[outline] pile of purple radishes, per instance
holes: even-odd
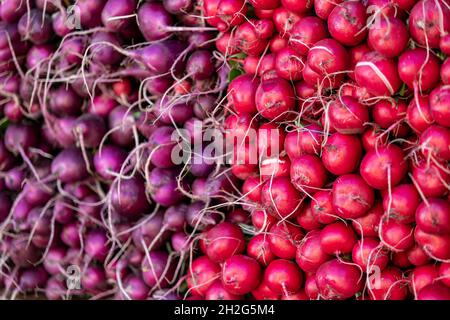
[[[182,296],[182,281],[200,231],[227,216],[229,198],[237,187],[232,187],[235,179],[219,163],[204,161],[202,154],[187,153],[196,162],[174,163],[172,153],[181,142],[190,145],[195,125],[216,128],[223,112],[220,105],[227,83],[228,69],[214,53],[215,32],[200,18],[186,16],[186,9],[201,16],[197,3],[172,1],[146,2],[131,0],[78,0],[75,6],[67,6],[68,1],[50,0],[4,0],[0,7],[0,94],[1,98],[0,181],[0,293],[3,298],[44,296],[50,299],[84,298],[151,299],[174,299]],[[175,131],[187,133],[173,138]]]
[[[295,300],[326,299],[390,300],[423,299],[450,300],[450,57],[450,3],[446,0],[314,0],[76,0],[2,0],[0,6],[0,297],[4,299],[171,299],[210,300],[272,299]]]

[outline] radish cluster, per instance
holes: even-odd
[[[0,3],[0,112],[1,116],[0,163],[0,237],[1,246],[0,286],[3,298],[28,297],[34,293],[44,295],[49,299],[62,299],[73,296],[96,299],[175,299],[181,297],[183,276],[187,271],[186,264],[198,241],[198,232],[223,220],[227,205],[222,205],[234,192],[234,177],[214,161],[206,161],[206,155],[188,152],[186,161],[178,162],[174,156],[177,150],[194,142],[195,126],[203,130],[216,127],[222,113],[221,104],[229,70],[214,53],[215,29],[205,26],[203,20],[190,15],[200,15],[199,5],[193,1],[144,2],[133,0],[80,0],[71,8],[68,1],[52,0],[5,0]]]
[[[242,1],[224,16],[220,8],[236,1],[204,1],[209,23],[222,31],[216,47],[236,71],[228,89],[228,107],[232,110],[225,122],[226,136],[238,137],[234,150],[243,160],[231,162],[231,172],[242,181],[241,194],[247,203],[241,205],[252,216],[252,225],[243,227],[251,236],[245,249],[240,247],[225,262],[215,260],[207,251],[195,261],[207,261],[212,276],[189,282],[193,297],[208,299],[207,283],[220,280],[224,289],[223,298],[230,298],[227,294],[251,296],[256,299],[393,299],[450,299],[448,266],[450,261],[450,184],[449,148],[450,138],[448,86],[450,7],[447,1],[287,1]],[[239,278],[250,269],[252,276]],[[242,236],[235,235],[233,239],[242,241]],[[245,21],[240,18],[247,11]],[[189,278],[196,279],[195,271]]]

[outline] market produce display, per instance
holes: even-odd
[[[4,298],[167,300],[332,300],[450,300],[450,7],[448,0],[368,0],[364,1],[294,0],[1,0],[0,9],[0,297]]]

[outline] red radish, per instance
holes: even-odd
[[[448,249],[450,242],[450,235],[446,234],[447,235],[439,235],[431,234],[427,233],[420,229],[417,226],[414,232],[414,237],[416,241],[421,247],[431,258],[435,259],[446,260],[450,259],[450,253]]]
[[[406,223],[406,224],[414,222],[416,209],[420,202],[420,197],[414,185],[410,184],[401,184],[392,189],[391,194],[387,193],[383,198],[383,208],[390,218],[392,218],[402,223]]]
[[[267,285],[264,281],[256,288],[256,289],[251,292],[252,295],[255,299],[260,300],[277,300],[279,299],[279,295],[273,292]]]
[[[355,233],[352,227],[341,222],[336,222],[331,224],[326,225],[322,230],[320,234],[320,241],[322,250],[326,253],[332,255],[332,254],[349,253],[351,252],[357,240]]]
[[[241,255],[235,255],[225,261],[222,266],[222,282],[226,290],[235,295],[243,295],[248,293],[257,288],[261,279],[261,268],[257,261],[247,256]]]
[[[285,134],[284,129],[280,127],[273,123],[264,123],[259,127],[257,132],[258,146],[258,151],[259,157],[263,159],[266,157],[278,157],[283,149],[284,142],[285,138]]]
[[[349,65],[349,57],[347,52],[344,47],[335,40],[326,38],[315,43],[314,45],[310,50],[307,57],[307,63],[312,70],[317,73],[321,76],[327,76],[334,73],[346,70]]]
[[[377,125],[370,127],[366,129],[361,138],[363,146],[366,152],[372,149],[374,149],[381,145],[386,145],[386,144],[388,140],[388,136],[384,134],[383,136],[384,131]]]
[[[342,0],[337,0],[333,1],[329,0],[314,0],[314,9],[317,16],[324,20],[327,20],[330,14],[335,7],[342,2],[344,1]]]
[[[220,0],[217,7],[217,11],[216,16],[220,18],[221,22],[217,26],[219,30],[227,29],[230,27],[237,26],[245,20],[245,16],[247,11],[247,6],[245,6],[243,0]]]
[[[313,192],[317,189],[322,188],[326,182],[327,178],[327,174],[325,169],[320,159],[316,156],[307,154],[308,155],[303,155],[293,160],[291,164],[290,173],[291,181],[295,188],[296,188],[300,191],[307,193]]]
[[[283,7],[279,7],[274,10],[273,15],[272,17],[276,28],[280,34],[282,36],[286,36],[284,35],[289,34],[294,24],[301,19],[301,15],[298,14],[288,10]]]
[[[395,101],[382,100],[374,105],[372,109],[372,116],[375,122],[383,129],[387,129],[396,123],[404,119],[407,111],[407,105],[404,101],[393,102]]]
[[[297,292],[298,293],[288,295],[288,296],[283,295],[281,299],[282,300],[310,300],[309,298],[304,291],[305,290],[301,290]]]
[[[410,263],[416,266],[420,266],[424,265],[430,261],[430,258],[426,253],[420,246],[416,245],[410,249],[406,252],[407,258]]]
[[[280,36],[282,35],[277,34],[271,38],[269,45],[269,48],[272,53],[276,53],[287,46],[288,44],[288,40],[284,37]]]
[[[214,280],[219,278],[221,267],[210,260],[205,256],[201,256],[192,261],[192,263],[188,269],[187,285],[191,294],[197,295],[204,296]]]
[[[337,220],[332,204],[332,199],[333,195],[331,191],[321,191],[323,190],[315,192],[311,201],[311,207],[310,205],[312,215],[316,218],[319,223],[324,224],[328,224],[333,222]]]
[[[398,66],[398,72],[401,80],[407,84],[410,89],[414,89],[415,84],[422,91],[427,91],[435,87],[435,86],[439,80],[439,76],[440,66],[438,58],[431,54],[427,53],[427,50],[420,48],[412,49],[405,52],[399,57]]]
[[[267,54],[263,57],[257,60],[259,61],[258,75],[261,77],[262,81],[269,80],[269,79],[278,78],[278,76],[275,67],[275,61],[276,55],[274,54]]]
[[[406,118],[410,127],[416,132],[420,133],[426,130],[434,121],[431,113],[429,99],[427,96],[418,96],[411,100],[410,104],[408,106],[407,111]]]
[[[350,70],[354,70],[356,65],[362,58],[366,53],[371,52],[371,49],[364,43],[357,46],[352,47],[349,49],[350,61]],[[348,75],[353,79],[355,78],[354,74],[353,72]]]
[[[296,293],[300,288],[303,282],[303,275],[301,271],[294,262],[287,260],[282,259],[278,259],[273,261],[269,264],[264,272],[264,281],[270,289],[272,291],[277,294],[282,294],[287,296]]]
[[[260,202],[261,200],[261,189],[262,187],[259,176],[249,176],[244,182],[242,186],[242,194],[244,194],[248,200],[255,202]]]
[[[269,10],[277,8],[279,6],[280,2],[279,0],[249,0],[249,3],[256,9],[265,10]]]
[[[251,238],[247,245],[247,254],[251,257],[258,261],[261,265],[266,266],[273,260],[277,257],[272,253],[268,239],[268,234],[258,234]]]
[[[415,215],[416,224],[419,228],[425,232],[433,234],[450,234],[450,203],[446,200],[435,198],[429,198],[426,202],[422,202],[417,208]]]
[[[238,52],[236,38],[229,32],[225,33],[222,33],[218,38],[215,43],[216,44],[216,48],[222,53],[228,56],[228,55],[232,55]]]
[[[382,243],[388,247],[393,251],[404,251],[408,249],[413,246],[414,242],[413,227],[410,225],[402,224],[393,219],[383,218],[380,224],[379,236],[382,241]]]
[[[333,185],[333,207],[337,215],[345,219],[352,218],[357,218],[362,216],[374,205],[374,192],[358,174],[348,174],[347,175],[343,175],[337,178]]]
[[[440,197],[446,194],[447,190],[446,186],[450,181],[450,175],[444,171],[436,165],[432,163],[428,163],[425,161],[420,161],[419,163],[413,166],[412,172],[413,178],[416,184],[418,189],[422,192],[425,197]]]
[[[296,227],[288,222],[280,222],[277,224],[272,226],[269,231],[268,237],[271,251],[276,256],[283,259],[293,259],[296,253],[296,249],[303,237],[303,234],[300,228]]]
[[[440,40],[441,35],[446,34],[450,29],[450,21],[444,18],[450,14],[450,9],[445,1],[441,0],[421,0],[414,5],[410,12],[409,22],[409,26],[411,37],[421,45],[432,48],[439,48]]]
[[[205,300],[242,300],[243,298],[242,296],[238,295],[232,294],[226,290],[224,286],[220,280],[215,280],[209,287],[205,294]]]
[[[204,240],[207,248],[206,253],[210,260],[217,263],[221,263],[233,255],[242,253],[244,251],[245,247],[244,235],[239,227],[229,222],[222,222],[206,232]]]
[[[289,132],[286,136],[284,144],[284,148],[291,160],[299,157],[303,154],[319,154],[323,137],[323,130],[321,126],[315,124],[311,124],[301,128],[295,131]]]
[[[151,251],[148,257],[144,258],[141,265],[142,277],[145,283],[151,288],[157,285],[162,288],[166,288],[173,279],[174,273],[174,267],[170,260],[169,256],[166,252],[162,251]]]
[[[328,16],[328,28],[331,36],[343,44],[349,46],[354,46],[363,41],[367,34],[366,23],[367,16],[366,9],[363,3],[358,1],[345,1],[334,8]]]
[[[267,209],[269,213],[278,218],[282,218],[292,216],[294,216],[296,211],[300,208],[303,199],[301,195],[291,183],[289,177],[277,177],[266,181],[262,188],[261,195],[261,204]]]
[[[267,214],[264,210],[254,210],[251,215],[252,215],[252,223],[255,228],[260,232],[268,231],[272,226],[277,221],[276,218],[271,215]]]
[[[440,41],[440,42],[439,46],[442,52],[447,55],[450,55],[450,34],[446,34],[448,35],[441,36]]]
[[[388,265],[389,259],[387,250],[383,248],[379,241],[375,238],[364,237],[364,240],[359,240],[355,245],[352,250],[352,260],[358,265],[366,272],[370,274],[374,267],[378,267],[381,271]]]
[[[336,258],[321,265],[321,267],[317,270],[315,278],[321,297],[328,300],[330,299],[343,300],[350,298],[360,291],[361,287],[362,287],[361,274],[360,270],[355,266],[339,261]]]
[[[369,185],[377,189],[386,189],[389,187],[393,187],[400,183],[406,174],[408,169],[408,165],[404,158],[405,156],[401,148],[394,145],[389,145],[385,147],[381,147],[368,151],[362,160],[360,167],[360,174]]]
[[[325,25],[323,21],[316,17],[311,16],[300,19],[297,23],[295,23],[290,32],[289,43],[296,51],[302,55],[307,55],[310,48],[317,42],[327,37],[328,36],[328,32]]]
[[[291,168],[291,162],[287,156],[281,156],[279,157],[274,157],[268,158],[261,160],[260,165],[260,175],[263,180],[267,180],[276,177],[285,177],[289,176],[290,166]]]
[[[405,300],[408,294],[408,289],[406,284],[401,282],[402,278],[402,272],[398,269],[393,267],[389,267],[383,270],[379,276],[379,279],[375,278],[369,287],[369,291],[370,297],[374,300]]]
[[[450,85],[450,60],[448,57],[441,66],[440,75],[440,77],[442,81],[445,85]]]
[[[317,229],[321,227],[321,225],[317,219],[317,218],[313,213],[309,204],[308,202],[301,210],[296,217],[296,220],[299,226],[305,230],[310,231],[308,230],[313,230]]]
[[[305,287],[304,289],[307,296],[312,300],[317,300],[319,297],[319,293],[316,282],[314,273],[311,275],[307,276],[305,283]]]
[[[360,61],[356,64],[354,71],[357,84],[362,87],[365,87],[369,93],[378,96],[382,96],[393,95],[397,92],[401,85],[401,81],[398,74],[396,62],[376,52],[370,52],[365,54],[364,54]]]
[[[304,63],[303,58],[297,51],[290,47],[285,47],[277,52],[275,60],[275,65],[276,71],[278,76],[284,79],[292,81],[297,81],[302,79],[302,72],[304,67],[305,61]]]
[[[336,175],[340,175],[350,173],[356,170],[362,155],[362,149],[360,139],[355,135],[350,135],[338,133],[333,133],[327,140],[322,152],[322,162],[327,170]]]
[[[229,85],[228,90],[229,94],[229,98],[235,109],[239,113],[251,113],[251,114],[256,112],[255,99],[255,94],[258,87],[258,79],[248,74],[244,74],[235,78]]]
[[[448,106],[450,102],[450,86],[446,85],[444,86],[440,86],[436,88],[431,92],[430,97],[430,108],[431,114],[434,120],[439,124],[446,127],[450,127],[450,112]]]
[[[450,288],[446,287],[438,282],[429,285],[425,287],[419,292],[417,296],[417,300],[450,300]]]
[[[306,234],[303,240],[300,244],[297,249],[296,256],[296,261],[299,266],[303,271],[308,272],[316,272],[319,267],[325,262],[331,259],[331,256],[324,252],[321,245],[320,234],[320,230],[313,230]]]
[[[439,268],[439,277],[441,278],[441,282],[447,286],[448,287],[450,287],[450,263],[441,263],[440,267]]]
[[[436,125],[432,125],[425,130],[421,135],[419,140],[420,146],[422,152],[426,157],[431,156],[440,159],[448,161],[450,160],[450,147],[449,149],[450,141],[450,128],[443,127]]]
[[[259,35],[254,25],[250,21],[246,21],[238,26],[234,34],[234,39],[238,48],[243,52],[249,55],[256,56],[260,55],[265,49],[269,41],[265,39],[259,39]]]
[[[409,34],[406,26],[401,19],[391,16],[385,17],[387,16],[380,15],[376,24],[369,29],[368,42],[372,48],[381,54],[389,58],[397,57],[403,52],[407,45],[409,40]]]
[[[295,108],[295,102],[294,97],[295,97],[292,86],[286,80],[279,78],[264,81],[260,84],[256,92],[256,106],[260,114],[268,120],[281,120],[281,117],[290,117],[292,116],[288,113]]]
[[[349,96],[344,96],[330,103],[328,111],[329,113],[330,125],[338,132],[345,134],[356,134],[363,133],[365,129],[364,124],[369,121],[369,113],[367,108],[361,104],[355,99]]]
[[[423,266],[417,267],[413,270],[410,275],[411,283],[411,288],[415,296],[419,292],[425,287],[433,283],[438,276],[438,268],[434,264],[429,264]]]
[[[310,2],[312,1],[304,0],[281,0],[281,2],[282,6],[288,10],[299,14],[307,12],[311,7],[312,9],[313,3]]]

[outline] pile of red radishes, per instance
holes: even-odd
[[[188,274],[188,288],[193,298],[216,299],[239,299],[249,296],[255,299],[450,299],[450,58],[450,4],[441,0],[401,1],[377,0],[369,1],[237,0],[204,0],[204,10],[208,23],[223,32],[215,45],[238,75],[228,86],[228,115],[223,124],[233,142],[234,154],[230,171],[243,182],[239,202],[252,216],[252,226],[221,223],[204,233],[200,245],[204,255],[194,260]],[[242,230],[250,235],[248,242]]]

